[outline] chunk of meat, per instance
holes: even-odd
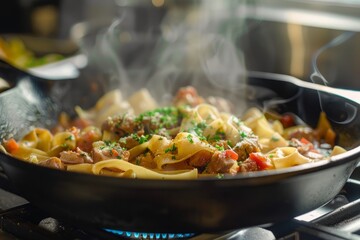
[[[154,156],[149,152],[146,152],[146,153],[141,154],[135,158],[135,161],[133,163],[140,166],[151,169],[155,169],[156,168],[156,164],[153,160]]]
[[[289,141],[289,145],[293,147],[297,148],[300,154],[311,159],[318,160],[323,159],[325,156],[315,149],[313,144],[303,138],[301,140],[295,139],[297,138],[293,138]]]
[[[223,150],[230,149],[229,142],[225,140],[219,140],[217,141],[209,142],[212,146],[216,147],[220,148],[218,147],[225,149]],[[211,141],[210,139],[209,141]]]
[[[119,143],[121,147],[128,149],[130,149],[140,144],[139,143],[132,135],[129,136],[123,137],[119,139]]]
[[[93,145],[92,158],[94,162],[97,162],[109,159],[113,159],[117,158],[118,159],[122,159],[126,161],[128,161],[128,160],[130,156],[130,152],[122,148],[119,143],[115,142],[109,142],[97,141],[99,142],[94,142]]]
[[[212,157],[212,153],[208,151],[204,150],[202,150],[198,152],[197,153],[190,157],[188,161],[190,166],[192,166],[198,168],[206,167],[206,166],[210,161]]]
[[[246,172],[259,171],[258,166],[256,162],[250,159],[246,159],[246,160],[240,163],[239,164],[239,172]]]
[[[317,131],[309,127],[295,127],[294,130],[289,131],[289,132],[286,137],[288,139],[292,139],[294,138],[299,139],[304,138],[310,141],[310,142],[317,141],[320,139],[319,134]]]
[[[83,151],[79,148],[77,148],[76,152],[74,151],[66,151],[60,152],[60,159],[63,163],[68,164],[72,164],[89,163],[93,163],[93,159],[90,157],[88,153]]]
[[[92,149],[92,145],[94,141],[95,142],[101,140],[102,136],[101,130],[95,127],[87,127],[81,131],[77,138],[77,147],[86,152],[90,153]]]
[[[195,88],[191,86],[187,86],[187,87],[180,88],[176,94],[176,95],[173,101],[174,101],[174,105],[177,106],[188,105],[194,107],[200,104],[205,102],[203,98],[199,96]]]
[[[260,146],[258,142],[258,138],[256,137],[246,137],[241,141],[237,143],[233,149],[238,155],[238,161],[242,161],[246,160],[249,156],[250,153],[254,152],[258,152],[261,150]]]
[[[123,137],[129,135],[133,133],[137,133],[140,135],[144,134],[144,131],[143,126],[141,122],[135,121],[135,116],[131,114],[125,114],[121,116],[112,117],[108,117],[108,118],[102,125],[102,131],[107,131],[115,133],[120,137]]]
[[[43,161],[39,162],[39,165],[47,167],[56,169],[65,170],[65,166],[59,158],[55,157],[52,157]]]
[[[214,174],[221,173],[236,173],[231,170],[235,170],[232,167],[238,163],[235,160],[228,156],[227,155],[225,151],[216,151],[212,156],[212,157],[205,170],[204,173]]]
[[[181,122],[181,117],[182,117],[177,108],[171,107],[166,107],[162,108],[156,109],[155,110],[143,113],[138,116],[137,121],[141,122],[144,128],[145,134],[150,134],[154,133],[160,135],[171,135],[170,132],[179,127]]]

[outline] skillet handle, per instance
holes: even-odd
[[[2,59],[0,59],[0,92],[8,88],[14,87],[19,79],[25,76],[29,74],[25,72],[14,66],[6,61]]]
[[[78,70],[87,64],[78,66],[77,62],[84,61],[82,58],[85,58],[80,55],[65,60],[50,64],[47,64],[39,67],[23,70],[19,68],[14,66],[6,61],[0,58],[0,93],[5,90],[12,87],[16,86],[17,82],[21,79],[25,77],[31,78],[32,80],[39,81],[49,81],[58,80],[62,81],[69,80],[73,80],[78,78],[80,74]]]
[[[341,96],[342,96],[346,98],[350,99],[358,103],[359,105],[360,103],[360,91],[355,90],[339,89],[333,89],[334,91],[335,92]]]

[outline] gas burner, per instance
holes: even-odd
[[[117,235],[128,238],[129,239],[143,239],[141,240],[150,239],[177,239],[188,239],[194,236],[196,234],[192,233],[152,233],[134,232],[117,230],[109,229],[104,229],[104,230]]]

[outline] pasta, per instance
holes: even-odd
[[[252,171],[269,171],[328,159],[332,156],[346,152],[343,148],[334,144],[336,136],[324,113],[320,114],[318,127],[314,130],[308,126],[299,124],[289,115],[266,114],[257,108],[249,108],[241,119],[231,113],[218,109],[231,109],[226,100],[221,99],[221,108],[218,108],[215,98],[207,99],[200,97],[194,88],[186,87],[179,90],[174,99],[172,106],[160,107],[146,89],[142,89],[127,100],[123,98],[119,90],[112,91],[103,96],[92,109],[85,110],[77,106],[78,119],[71,120],[64,112],[60,117],[58,125],[53,129],[34,128],[19,140],[9,139],[3,141],[0,150],[16,158],[43,166],[69,171],[124,178],[169,179],[196,179],[203,175],[220,177],[226,174],[234,175]]]

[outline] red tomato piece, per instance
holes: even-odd
[[[260,153],[256,152],[257,153],[251,153],[249,154],[249,158],[255,162],[256,162],[257,165],[259,170],[264,170],[269,169],[274,167],[272,165],[265,156]]]
[[[19,149],[19,145],[16,141],[16,140],[12,138],[4,142],[5,149],[10,153],[13,153]]]
[[[296,125],[295,124],[294,118],[290,115],[285,114],[285,115],[282,116],[280,120],[280,121],[285,129],[286,128]]]
[[[232,158],[230,159],[237,160],[238,158],[238,154],[234,151],[230,149],[226,149],[228,150],[225,150],[225,156],[228,158]]]

